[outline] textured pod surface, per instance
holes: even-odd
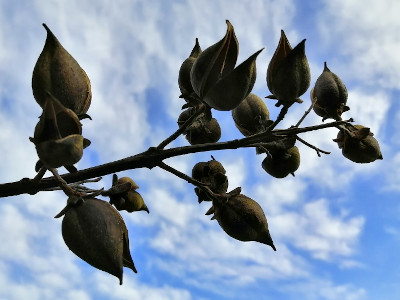
[[[233,70],[237,60],[239,48],[239,45],[232,25],[227,19],[227,30],[225,36],[218,42],[204,50],[198,57],[192,66],[190,78],[191,78],[191,83],[195,93],[201,98],[206,94],[211,87],[215,85],[218,80]]]
[[[55,140],[44,141],[36,144],[36,148],[38,156],[43,165],[47,168],[58,168],[62,166],[71,166],[78,162],[82,158],[83,154],[84,144],[84,138],[80,135],[76,134],[74,135],[70,135],[64,138],[59,139]]]
[[[350,109],[346,106],[348,95],[346,87],[340,78],[328,68],[326,62],[324,64],[324,69],[322,73],[318,78],[315,84],[315,86],[311,94],[311,98],[314,103],[313,109],[316,114],[323,117],[323,120],[330,118],[337,120],[341,120],[341,114],[345,111]]]
[[[196,37],[196,42],[194,47],[191,52],[188,58],[184,60],[180,68],[178,78],[178,85],[180,90],[183,95],[187,95],[193,92],[193,88],[190,79],[190,73],[193,65],[196,59],[200,54],[202,51],[198,42],[198,40]]]
[[[40,106],[43,107],[46,97],[48,91],[57,98],[66,107],[72,110],[78,115],[86,113],[90,105],[92,96],[90,82],[85,72],[78,63],[65,49],[47,26],[43,24],[47,32],[47,38],[43,49],[34,67],[32,78],[32,88],[34,97]]]
[[[55,98],[51,95],[47,93],[46,101],[44,105],[43,112],[35,129],[33,141],[35,145],[39,159],[42,165],[47,168],[57,168],[63,166],[71,166],[79,161],[83,154],[83,150],[87,145],[88,140],[84,139],[81,134],[82,130],[80,122],[76,114],[71,110],[66,108]]]
[[[276,50],[268,66],[266,79],[268,87],[273,95],[268,98],[278,99],[276,106],[283,104],[290,104],[294,102],[302,102],[298,97],[305,93],[310,85],[311,77],[308,61],[305,52],[305,39],[299,43],[296,47],[292,49],[288,40],[283,30],[281,32],[281,37]]]
[[[123,266],[130,268],[135,272],[137,272],[130,254],[128,232],[125,224],[119,213],[107,202],[98,199],[90,198],[70,207],[66,212],[62,222],[62,235],[65,242],[69,249],[82,259],[94,267],[101,270],[109,273],[119,278],[121,285],[123,278]]]
[[[263,49],[261,49],[252,55],[242,63],[224,77],[221,78],[206,94],[203,99],[208,105],[217,110],[228,111],[233,109],[236,107],[246,98],[253,88],[256,78],[256,58]]]
[[[264,212],[259,204],[252,199],[242,194],[239,194],[229,199],[227,203],[224,204],[213,201],[215,219],[216,219],[223,230],[231,237],[241,241],[256,241],[271,246],[276,251],[275,247],[269,232],[267,219],[266,218]]]
[[[269,174],[274,177],[279,178],[284,178],[290,174],[294,175],[294,172],[299,168],[300,164],[300,153],[296,145],[283,152],[278,152],[271,156],[269,155],[263,160],[262,164],[262,168]]]
[[[211,118],[211,120],[202,122],[198,126],[194,127],[188,129],[186,133],[186,138],[191,145],[203,144],[208,143],[214,143],[218,141],[221,137],[221,130],[220,126],[218,122],[215,118]]]
[[[237,107],[232,110],[232,116],[236,126],[239,130],[244,136],[249,136],[258,133],[262,129],[265,122],[269,120],[269,111],[266,105],[262,99],[251,92]]]
[[[355,125],[348,128],[352,134],[352,136],[339,130],[338,137],[334,140],[342,151],[343,156],[352,161],[358,163],[370,163],[374,161],[383,159],[383,155],[382,155],[378,141],[373,137],[373,133],[371,133],[367,127],[360,125]]]

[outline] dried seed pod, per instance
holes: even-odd
[[[294,176],[294,172],[299,168],[300,162],[300,154],[297,146],[293,146],[285,151],[281,151],[277,152],[272,155],[268,155],[262,162],[262,168],[269,174],[274,177],[279,178],[283,178],[290,174]]]
[[[323,121],[330,118],[337,120],[341,120],[341,114],[350,108],[346,106],[348,95],[346,87],[339,77],[329,70],[325,61],[324,65],[324,69],[322,73],[318,78],[316,82],[314,87],[311,92],[311,99],[314,103],[313,108],[314,112],[319,116],[323,117]]]
[[[65,107],[71,109],[78,115],[82,115],[86,113],[90,105],[92,96],[90,82],[85,72],[71,55],[67,52],[47,26],[43,24],[47,32],[47,38],[43,49],[37,61],[33,71],[32,80],[32,88],[34,97],[40,106],[44,107],[48,92],[55,96]]]
[[[220,41],[204,50],[197,58],[192,67],[190,76],[193,89],[200,98],[203,98],[211,87],[215,85],[218,80],[228,74],[233,70],[237,60],[239,45],[232,24],[226,19],[227,29],[225,36]]]
[[[62,235],[65,242],[70,250],[87,263],[98,269],[109,273],[119,278],[121,285],[123,280],[123,266],[127,267],[137,273],[135,266],[130,253],[129,246],[128,230],[120,214],[107,202],[94,198],[82,199],[70,198],[66,207],[56,218],[65,214],[62,223]]]
[[[149,213],[149,210],[143,199],[141,195],[136,191],[139,187],[131,178],[127,177],[122,177],[118,179],[116,174],[114,174],[113,179],[113,187],[108,191],[112,190],[109,196],[110,198],[110,204],[114,205],[119,211],[124,210],[128,212],[141,211],[143,210]],[[126,185],[126,183],[130,185],[128,189],[123,188],[120,192],[118,188]]]
[[[311,76],[308,61],[305,54],[305,39],[299,43],[296,47],[292,49],[288,40],[283,30],[281,32],[281,37],[276,50],[269,64],[267,71],[267,84],[269,89],[273,95],[267,97],[273,99],[278,99],[276,106],[278,106],[282,104],[289,105],[295,102],[303,102],[298,98],[306,92],[310,84]]]
[[[178,82],[179,88],[183,96],[188,95],[189,95],[194,92],[193,89],[190,79],[190,73],[193,65],[196,59],[200,54],[202,51],[197,39],[196,37],[196,42],[194,47],[191,52],[188,58],[184,60],[184,61],[181,66],[179,71]]]
[[[204,120],[196,123],[188,127],[186,134],[186,138],[191,145],[203,144],[208,143],[215,143],[220,139],[221,135],[221,130],[220,126],[218,122],[215,118],[210,118],[212,119],[208,121]]]
[[[346,127],[346,131],[344,130],[339,131],[336,139],[334,140],[342,151],[343,156],[352,161],[358,163],[369,163],[379,159],[379,160],[383,159],[383,158],[378,141],[373,137],[373,134],[370,129],[362,125],[350,125]]]
[[[269,119],[269,112],[267,107],[262,99],[256,95],[251,92],[237,107],[232,110],[232,116],[236,126],[239,130],[244,136],[249,136],[263,131],[268,123]]]
[[[214,159],[207,162],[200,162],[195,165],[192,170],[192,177],[197,180],[208,185],[212,192],[217,193],[226,193],[228,188],[228,179],[226,175],[226,171],[221,163]],[[195,191],[198,197],[199,203],[203,201],[211,201],[211,198],[207,194],[200,190],[196,188]]]
[[[261,49],[252,55],[246,60],[225,76],[220,79],[206,94],[203,99],[208,105],[217,110],[226,111],[232,110],[240,104],[249,94],[253,88],[256,78],[256,58],[263,49]]]
[[[275,252],[276,250],[269,232],[267,219],[266,218],[264,212],[261,207],[256,201],[242,194],[240,194],[230,198],[225,204],[218,201],[213,201],[214,217],[218,222],[222,229],[231,237],[241,241],[256,241],[271,246]]]
[[[71,166],[79,161],[83,154],[83,149],[89,145],[91,142],[83,138],[81,125],[77,116],[72,110],[66,108],[52,95],[48,94],[44,106],[43,112],[38,123],[35,128],[34,137],[30,139],[35,145],[40,161],[40,165],[49,168],[57,168],[63,166]]]

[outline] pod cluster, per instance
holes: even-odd
[[[77,171],[73,165],[79,161],[83,154],[83,149],[89,145],[90,141],[82,137],[82,126],[79,120],[87,116],[86,113],[89,108],[92,96],[90,82],[85,72],[76,61],[61,44],[49,28],[43,23],[47,33],[47,36],[44,47],[34,67],[32,78],[32,87],[33,95],[38,104],[42,107],[43,111],[35,128],[34,137],[30,139],[35,145],[39,159],[36,168],[37,172],[42,167],[49,169],[64,166],[70,171]]]
[[[199,181],[209,188],[212,194],[206,190],[198,188],[195,189],[199,202],[206,201],[212,201],[212,207],[208,210],[207,215],[213,215],[212,220],[216,219],[220,226],[229,236],[240,241],[256,241],[270,246],[276,251],[273,241],[269,232],[267,219],[261,206],[254,200],[242,194],[236,193],[231,194],[227,193],[228,185],[228,180],[225,169],[222,164],[214,159],[207,162],[200,162],[195,165],[192,170],[192,178]]]

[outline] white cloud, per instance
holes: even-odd
[[[396,13],[400,8],[399,2],[392,0],[382,2],[370,1],[348,1],[343,0],[339,1],[325,1],[324,11],[318,15],[318,28],[320,28],[326,46],[331,48],[341,60],[336,61],[335,65],[341,69],[340,74],[346,74],[350,78],[356,78],[371,86],[379,85],[386,88],[399,88],[400,77],[397,71],[400,67],[400,59],[396,53],[399,46],[399,41],[397,37],[397,33],[400,28],[400,23]],[[363,9],[360,7],[368,7],[368,9]]]

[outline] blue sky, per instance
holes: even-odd
[[[331,300],[400,299],[400,260],[398,253],[400,238],[400,207],[399,202],[400,160],[399,143],[400,37],[399,2],[393,0],[379,1],[365,0],[297,1],[293,0],[237,1],[155,1],[18,1],[4,0],[0,5],[0,181],[7,182],[33,176],[37,155],[28,137],[32,135],[40,110],[32,95],[31,78],[34,65],[43,47],[46,35],[41,23],[46,23],[64,46],[87,72],[92,84],[93,99],[89,112],[93,120],[84,122],[83,134],[93,142],[77,165],[81,169],[138,153],[156,145],[176,129],[182,101],[179,97],[177,76],[180,65],[189,54],[197,37],[203,49],[218,41],[226,32],[226,18],[233,24],[240,46],[238,63],[265,46],[257,61],[258,76],[253,92],[263,98],[269,94],[265,80],[267,67],[283,28],[293,46],[306,37],[306,51],[312,74],[311,86],[322,72],[324,61],[346,84],[349,94],[348,104],[351,110],[342,115],[371,128],[380,143],[384,160],[365,165],[354,164],[343,157],[332,139],[336,137],[336,128],[303,134],[302,138],[332,153],[319,158],[311,148],[300,145],[301,165],[294,178],[274,179],[260,168],[263,157],[254,155],[253,149],[196,154],[167,161],[188,175],[196,162],[209,160],[211,154],[226,167],[231,189],[241,185],[243,193],[258,201],[265,211],[277,252],[259,243],[242,243],[227,236],[217,224],[203,214],[209,209],[207,204],[198,204],[192,186],[159,169],[122,172],[118,176],[131,176],[137,183],[150,211],[123,215],[129,229],[132,255],[139,274],[124,269],[124,284],[120,286],[117,278],[88,266],[67,249],[61,237],[61,220],[52,218],[65,206],[66,197],[60,192],[43,192],[33,196],[19,196],[0,199],[0,299],[177,299],[302,299]],[[241,137],[228,112],[214,112],[222,128],[222,140]],[[303,96],[304,103],[293,106],[280,128],[294,125],[308,107],[310,100],[308,91]],[[321,118],[310,113],[303,125],[321,124]],[[90,187],[109,187],[112,179],[108,176]],[[266,101],[273,119],[279,111],[272,102]],[[182,136],[172,146],[187,145]]]

